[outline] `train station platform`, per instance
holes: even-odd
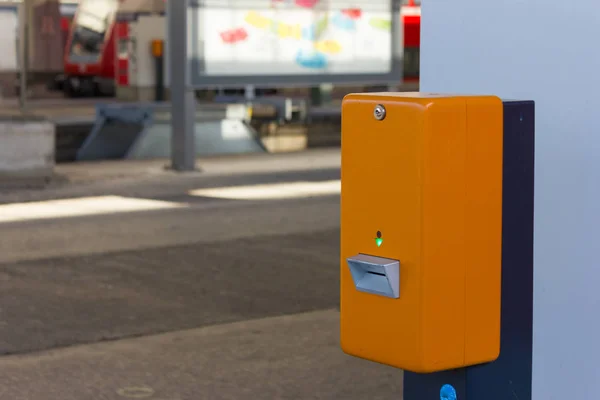
[[[0,111],[0,118],[32,118],[45,120],[55,125],[55,163],[113,159],[139,159],[164,157],[169,153],[170,113],[168,104],[115,102],[109,99],[98,101],[86,99],[35,100],[29,104],[25,113],[21,113],[15,101],[9,102]],[[291,116],[291,112],[286,109],[286,98],[262,99],[250,107],[238,101],[229,104],[209,102],[199,103],[197,110],[196,133],[197,152],[199,156],[242,153],[292,151],[323,144],[323,140],[313,139],[320,134],[311,134],[316,130],[308,128],[306,122],[308,116]],[[304,100],[289,99],[294,102],[300,102]],[[312,115],[313,110],[307,112]]]
[[[1,391],[8,398],[26,398],[32,400],[79,400],[90,397],[116,400],[120,399],[183,400],[191,399],[232,400],[247,398],[261,399],[329,400],[334,399],[357,400],[383,400],[402,399],[402,372],[344,355],[339,348],[339,312],[334,309],[300,314],[259,319],[181,331],[134,339],[88,345],[30,355],[0,358],[0,367],[5,375],[11,378]]]
[[[339,203],[340,149],[316,149],[295,153],[224,156],[198,159],[202,171],[181,174],[163,169],[168,160],[106,161],[58,165],[57,172],[65,176],[65,182],[42,190],[25,190],[0,193],[0,322],[0,365],[4,378],[0,398],[39,400],[79,400],[85,398],[175,400],[199,399],[226,400],[249,398],[264,399],[381,400],[402,398],[402,373],[395,369],[352,358],[339,348]]]
[[[197,152],[199,156],[222,154],[258,152],[282,152],[340,145],[340,109],[341,99],[346,93],[364,90],[360,88],[340,87],[333,91],[328,101],[317,106],[311,106],[305,90],[284,90],[281,95],[258,97],[250,107],[246,103],[243,97],[231,100],[226,96],[215,96],[200,100],[197,109],[196,133]],[[54,157],[56,163],[97,160],[131,158],[136,159],[164,157],[169,153],[170,117],[167,103],[138,103],[120,102],[109,98],[83,99],[47,99],[29,100],[24,114],[20,111],[17,99],[1,99],[0,118],[29,117],[44,119],[54,124],[56,133]],[[418,91],[418,84],[406,83],[397,89],[401,91]],[[247,107],[240,112],[240,107]]]
[[[188,185],[201,180],[206,184],[226,178],[228,182],[244,182],[248,177],[267,176],[280,173],[285,174],[324,170],[338,172],[341,164],[341,155],[339,147],[311,149],[299,152],[270,154],[264,153],[197,158],[198,171],[181,173],[169,169],[170,159],[136,160],[115,160],[58,164],[55,169],[55,178],[43,186],[21,187],[0,187],[0,203],[47,200],[57,198],[97,195],[109,193],[115,194],[128,195],[134,192],[149,191],[156,193],[170,192],[173,188]]]

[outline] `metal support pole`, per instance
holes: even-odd
[[[322,105],[323,101],[321,87],[319,86],[314,86],[310,88],[310,95],[311,105],[314,107],[318,107]]]
[[[256,96],[256,90],[254,85],[246,85],[244,94],[246,101],[251,102],[255,100]]]
[[[21,20],[22,25],[21,38],[21,42],[19,46],[20,62],[19,87],[19,106],[21,112],[25,112],[27,108],[27,80],[28,78],[27,73],[29,61],[29,13],[28,6],[25,1],[21,5],[21,11],[22,15]]]
[[[155,101],[161,102],[165,100],[164,91],[164,67],[163,69],[164,62],[164,58],[161,54],[161,56],[154,57],[155,63],[155,70],[156,74],[155,85]]]
[[[171,105],[171,124],[172,128],[171,143],[171,168],[177,171],[194,171],[196,155],[195,142],[195,120],[196,106],[195,93],[189,82],[189,64],[187,51],[188,45],[188,6],[189,0],[167,1],[168,32],[169,74]]]

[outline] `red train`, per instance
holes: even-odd
[[[418,82],[419,78],[420,38],[421,12],[421,0],[408,0],[401,10],[401,17],[403,21],[404,31],[404,80],[411,82]]]
[[[70,31],[65,45],[64,62],[64,75],[62,79],[61,88],[69,97],[82,96],[114,95],[115,60],[115,46],[114,42],[115,30],[115,19],[120,0],[80,0],[79,5],[70,26]]]

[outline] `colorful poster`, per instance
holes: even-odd
[[[196,18],[199,24],[197,43],[203,47],[197,54],[203,54],[203,75],[286,75],[309,74],[385,74],[390,72],[392,67],[392,27],[391,0],[334,2],[321,0],[238,0],[205,0],[204,7],[198,8]]]

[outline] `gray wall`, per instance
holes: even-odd
[[[599,121],[600,55],[597,50],[597,39],[600,35],[600,5],[597,0],[580,0],[574,3],[562,0],[511,0],[493,1],[471,0],[426,0],[422,8],[421,59],[421,90],[433,92],[492,94],[511,99],[530,99],[536,101],[535,239],[533,345],[533,400],[584,399],[596,398],[600,371],[597,364],[600,357],[600,289],[600,270],[598,240],[600,236],[600,125]]]

